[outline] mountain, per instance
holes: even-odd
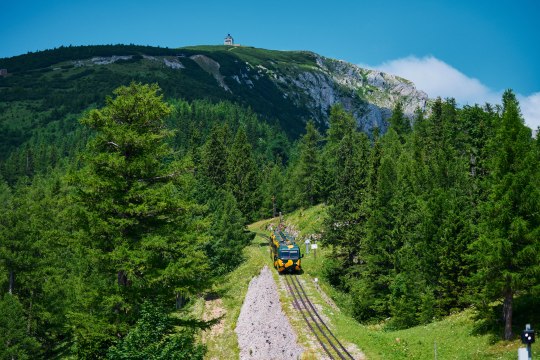
[[[328,123],[328,111],[331,105],[339,102],[354,115],[362,129],[368,130],[373,127],[386,128],[385,123],[397,101],[403,101],[406,116],[412,117],[417,108],[424,110],[429,96],[415,88],[412,82],[386,73],[364,69],[346,62],[332,59],[307,51],[275,51],[250,47],[228,46],[199,46],[174,49],[131,45],[105,45],[97,46],[65,47],[1,59],[0,68],[7,69],[8,75],[0,77],[0,142],[3,154],[27,141],[35,130],[57,120],[79,114],[87,108],[102,105],[105,98],[115,88],[133,81],[159,84],[167,98],[182,98],[187,100],[206,99],[212,102],[227,100],[250,108],[269,122],[277,122],[293,139],[302,133],[307,120],[312,119],[323,129]]]

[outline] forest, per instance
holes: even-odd
[[[400,329],[430,322],[469,307],[474,307],[479,326],[511,340],[518,331],[514,324],[525,315],[537,318],[540,288],[540,141],[524,123],[516,97],[510,89],[503,94],[502,106],[458,106],[453,99],[435,99],[429,112],[418,112],[411,121],[397,104],[385,133],[360,131],[353,117],[339,103],[331,108],[329,127],[322,129],[308,121],[301,137],[293,138],[278,123],[264,120],[252,110],[236,103],[164,98],[158,85],[134,83],[116,88],[102,104],[78,117],[70,116],[56,120],[16,146],[0,163],[0,240],[0,359],[62,358],[106,359],[203,359],[205,347],[197,341],[197,332],[213,324],[191,316],[185,305],[209,289],[242,260],[241,252],[253,237],[245,225],[274,215],[274,210],[286,212],[323,203],[328,208],[320,241],[334,250],[332,260],[324,263],[325,278],[348,299],[348,310],[361,323],[384,323],[390,329]]]

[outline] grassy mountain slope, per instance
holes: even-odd
[[[351,111],[366,130],[374,126],[385,128],[385,121],[396,101],[403,101],[410,113],[417,107],[425,108],[427,96],[417,91],[411,83],[390,75],[359,68],[351,64],[326,58],[307,51],[275,51],[249,47],[201,46],[175,49],[128,45],[66,47],[0,59],[0,68],[7,68],[9,75],[0,79],[0,161],[43,129],[56,121],[61,130],[86,109],[103,105],[104,100],[115,88],[133,81],[159,84],[168,100],[180,98],[187,100],[204,99],[214,102],[225,100],[250,108],[262,118],[272,123],[278,123],[293,139],[302,133],[307,120],[314,119],[322,128],[327,125],[329,107],[338,101]]]

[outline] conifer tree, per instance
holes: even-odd
[[[239,264],[242,259],[242,249],[248,244],[252,237],[245,228],[246,220],[238,208],[236,200],[232,194],[226,190],[219,190],[216,198],[211,201],[210,207],[212,211],[212,224],[210,230],[211,237],[205,247],[211,264],[211,268],[214,274],[222,275],[233,269]]]
[[[345,110],[341,104],[335,104],[330,110],[329,123],[329,127],[326,134],[326,143],[323,150],[323,161],[322,159],[321,164],[323,174],[322,179],[322,192],[327,201],[332,192],[335,188],[335,182],[337,173],[336,164],[338,156],[337,152],[341,141],[345,136],[357,130],[357,125],[353,116]]]
[[[245,129],[241,126],[238,130],[233,143],[231,147],[227,165],[227,183],[228,187],[238,203],[238,207],[244,216],[250,221],[255,220],[260,202],[258,190],[258,177],[257,168],[250,143],[248,141]]]
[[[328,216],[325,226],[324,241],[342,251],[348,263],[352,264],[357,258],[365,233],[366,209],[365,205],[368,176],[368,163],[370,155],[369,142],[366,135],[353,129],[350,133],[345,134],[336,150],[335,169],[335,187],[330,196]]]
[[[228,152],[226,135],[227,131],[224,127],[214,126],[202,151],[202,163],[201,169],[204,176],[209,180],[211,184],[219,188],[225,186],[227,179],[227,166]]]
[[[37,357],[39,353],[39,343],[31,336],[27,332],[27,320],[25,317],[23,308],[15,295],[11,294],[6,294],[0,297],[0,359],[32,359]]]
[[[285,174],[280,160],[279,162],[267,164],[263,173],[263,179],[261,185],[262,193],[261,218],[276,217],[283,208],[285,199],[284,198]]]
[[[490,184],[488,201],[483,204],[481,211],[480,236],[472,245],[477,272],[473,276],[473,281],[478,285],[478,304],[484,308],[489,307],[492,301],[503,300],[502,317],[504,321],[504,339],[509,340],[514,336],[512,330],[513,300],[517,292],[522,291],[526,294],[539,284],[540,264],[538,260],[540,256],[540,192],[538,188],[538,158],[534,150],[530,129],[525,127],[515,95],[508,89],[503,96],[503,113],[494,138],[490,146],[493,156],[490,162]]]
[[[392,115],[388,120],[390,127],[394,129],[399,136],[401,141],[404,142],[403,138],[406,134],[410,133],[411,129],[409,119],[406,118],[403,111],[403,106],[401,102],[397,102],[393,110]]]
[[[88,288],[86,306],[73,318],[78,328],[76,337],[80,338],[80,347],[91,346],[90,351],[98,351],[110,341],[109,336],[124,332],[136,317],[138,306],[146,299],[161,300],[172,304],[178,294],[187,295],[196,293],[206,286],[207,262],[201,249],[205,238],[198,229],[201,224],[196,224],[194,218],[199,211],[186,195],[192,182],[188,164],[175,161],[167,139],[173,134],[165,128],[164,119],[170,112],[170,108],[162,99],[157,85],[143,85],[134,83],[116,89],[104,108],[90,111],[80,122],[97,132],[83,155],[85,167],[72,176],[71,183],[76,189],[76,200],[85,208],[88,234],[82,245],[98,261],[100,284],[98,289]],[[84,324],[90,322],[95,329],[89,328]],[[94,356],[90,353],[82,356]]]
[[[394,223],[393,219],[396,218],[395,199],[398,195],[397,184],[397,162],[402,151],[399,138],[394,129],[390,128],[382,139],[376,138],[371,154],[369,174],[368,191],[366,202],[368,217],[365,225],[366,231],[365,244],[362,248],[361,257],[363,261],[360,283],[355,301],[356,317],[360,319],[380,318],[389,316],[389,304],[390,286],[395,274],[395,253],[401,245],[396,242]]]
[[[306,124],[306,134],[300,139],[299,148],[299,158],[295,175],[295,181],[297,188],[297,194],[298,202],[302,207],[313,206],[318,202],[321,191],[321,170],[319,150],[320,135],[315,127],[314,123],[311,121]]]

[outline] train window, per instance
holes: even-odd
[[[280,255],[281,259],[286,260],[290,259],[295,260],[299,258],[299,254],[297,250],[282,250],[280,253]]]

